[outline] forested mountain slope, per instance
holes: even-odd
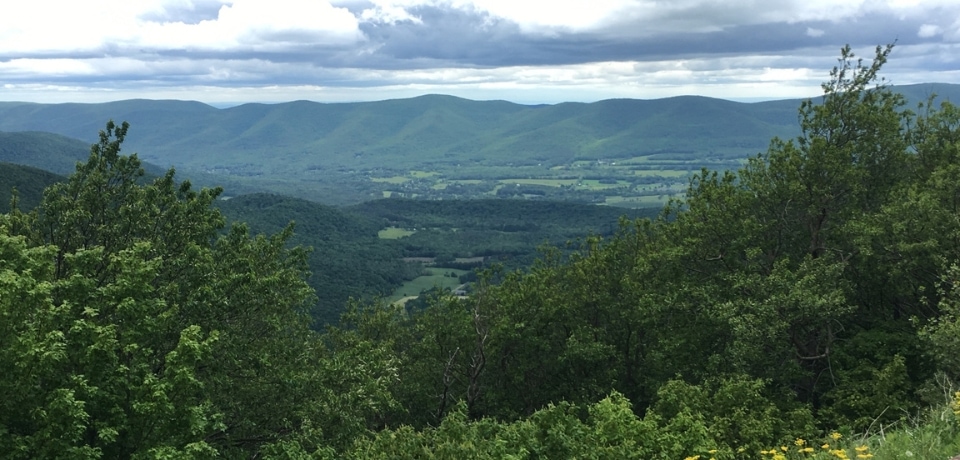
[[[447,96],[432,95],[409,99],[374,102],[325,104],[303,101],[275,104],[247,104],[220,110],[197,102],[134,100],[97,104],[0,103],[0,131],[48,131],[93,142],[92,135],[105,120],[128,121],[134,127],[123,148],[141,152],[144,160],[166,167],[175,166],[195,180],[213,183],[201,174],[216,174],[231,195],[263,189],[334,204],[356,203],[404,189],[376,182],[423,171],[450,180],[500,180],[616,177],[620,184],[634,186],[622,196],[663,195],[642,188],[657,176],[661,184],[683,185],[676,178],[703,167],[734,168],[745,158],[765,149],[772,137],[789,138],[799,133],[795,111],[799,100],[746,103],[690,96],[653,100],[610,100],[588,103],[528,106],[499,101],[473,101]],[[921,101],[935,91],[944,99],[959,99],[957,86],[929,84],[901,88],[911,101]],[[448,183],[430,183],[413,194],[441,193]],[[621,163],[617,168],[600,171],[582,170],[590,162],[607,165]],[[491,184],[482,192],[496,194]],[[591,200],[604,198],[593,192]]]
[[[74,172],[77,162],[85,161],[89,155],[90,143],[49,132],[28,131],[24,132],[0,132],[0,161],[29,166],[59,174],[66,175]]]
[[[336,208],[295,198],[264,194],[253,194],[217,201],[216,206],[233,222],[245,222],[254,233],[274,234],[281,231],[291,222],[295,224],[290,243],[312,248],[307,260],[311,274],[306,280],[317,293],[319,302],[312,313],[317,327],[336,323],[349,297],[359,299],[389,294],[403,282],[419,275],[422,265],[403,262],[400,252],[395,246],[378,238],[378,232],[381,228],[380,222]]]
[[[141,133],[132,132],[124,148],[151,152],[144,158],[164,165],[173,164],[194,168],[238,167],[247,163],[259,163],[258,172],[275,173],[290,169],[291,163],[329,169],[374,167],[387,163],[410,167],[441,161],[451,163],[481,161],[490,163],[564,161],[574,158],[614,158],[651,150],[700,148],[699,139],[711,139],[718,149],[733,147],[762,148],[770,137],[795,133],[795,127],[783,122],[775,107],[782,107],[784,115],[792,112],[795,102],[766,108],[756,115],[751,105],[707,98],[685,97],[657,100],[612,100],[589,104],[566,103],[553,106],[526,106],[496,101],[472,101],[446,96],[425,96],[411,99],[364,103],[325,104],[302,101],[278,104],[249,104],[220,110],[193,102],[136,100],[99,104],[28,104],[0,106],[0,131],[43,130],[83,139],[98,128],[95,120],[122,120],[151,128]],[[269,151],[271,159],[261,157]]]
[[[348,298],[369,299],[377,295],[388,295],[402,283],[420,275],[423,268],[420,262],[404,262],[403,258],[434,259],[450,262],[457,258],[480,259],[466,265],[475,266],[504,263],[512,269],[526,268],[537,256],[541,245],[564,247],[566,243],[590,235],[613,235],[625,210],[614,208],[559,202],[511,200],[426,201],[399,199],[384,199],[346,208],[337,208],[296,198],[265,194],[251,194],[214,202],[231,222],[246,222],[254,233],[278,233],[291,221],[296,225],[289,242],[313,248],[307,259],[311,273],[308,282],[316,290],[320,302],[314,314],[318,327],[336,323]],[[413,234],[397,239],[380,239],[377,233],[389,227],[403,227]],[[638,215],[628,212],[629,218]]]
[[[27,131],[5,132],[0,131],[0,162],[5,162],[28,166],[63,175],[74,173],[78,162],[85,162],[90,154],[91,141],[85,141],[50,132],[36,131]],[[182,177],[202,186],[222,186],[233,194],[260,192],[261,189],[238,183],[229,177],[212,175],[199,172],[193,172]],[[162,176],[167,170],[149,162],[141,162],[148,177]],[[131,154],[137,151],[125,149],[124,154]],[[89,133],[77,137],[90,138]],[[98,127],[93,128],[95,133],[102,128]],[[104,123],[110,118],[105,118],[100,124]],[[5,105],[16,105],[11,102]]]
[[[590,233],[611,234],[624,210],[571,203],[507,200],[453,201],[433,202],[396,199],[379,201],[360,207],[340,209],[297,198],[266,194],[251,194],[214,202],[230,222],[247,222],[253,233],[278,233],[290,222],[297,223],[290,243],[314,248],[307,259],[311,272],[308,282],[318,295],[318,303],[312,313],[318,327],[335,323],[348,299],[388,295],[403,283],[421,275],[422,264],[402,261],[404,257],[487,257],[487,263],[506,262],[512,268],[526,267],[536,256],[538,247],[545,243],[557,245]],[[77,163],[89,158],[90,147],[78,141],[47,132],[0,133],[0,159],[40,165],[62,171],[75,172]],[[11,188],[19,189],[19,209],[30,210],[40,203],[43,188],[63,180],[63,176],[21,165],[0,162],[0,210],[8,212]],[[378,232],[389,226],[404,226],[424,230],[401,240],[378,239]],[[145,164],[147,181],[164,175],[158,167]]]
[[[18,199],[18,206],[22,209],[31,209],[37,206],[41,201],[43,190],[54,183],[65,180],[65,177],[41,169],[10,163],[0,162],[0,213],[10,212],[10,202],[12,195],[12,190],[16,188]]]

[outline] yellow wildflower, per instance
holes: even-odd
[[[806,443],[806,441],[805,440],[801,438],[797,438],[794,442],[795,445],[799,447],[803,447]]]
[[[830,454],[839,459],[844,460],[849,460],[849,458],[847,455],[846,451],[840,449],[830,450]]]
[[[834,432],[830,434],[830,437],[835,441],[839,441],[842,437],[842,435],[841,434],[837,432]]]

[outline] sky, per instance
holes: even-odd
[[[295,100],[338,102],[394,99],[430,94],[447,94],[477,100],[503,100],[531,104],[626,98],[651,99],[681,95],[699,95],[744,101],[817,96],[845,43],[860,57],[872,59],[876,45],[897,42],[882,75],[893,85],[929,82],[960,83],[960,0],[727,0],[192,0],[5,0],[0,7],[0,101],[61,102],[99,102],[136,98],[194,100],[224,106],[248,102],[281,102]]]

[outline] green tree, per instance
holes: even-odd
[[[39,208],[28,214],[15,210],[0,220],[0,310],[3,332],[0,344],[0,447],[13,458],[138,458],[249,457],[267,453],[326,452],[324,445],[343,445],[367,428],[367,423],[384,399],[379,378],[390,378],[384,360],[358,367],[364,355],[332,356],[310,330],[307,310],[315,299],[306,282],[306,250],[286,247],[292,228],[273,236],[250,237],[245,227],[237,224],[221,235],[224,220],[211,204],[220,190],[193,191],[187,181],[176,185],[173,171],[148,182],[135,155],[120,155],[120,147],[129,126],[110,123],[92,148],[90,158],[65,182],[47,188]],[[354,382],[356,388],[337,387],[337,382]]]
[[[646,411],[663,397],[662,388],[670,382],[763,394],[771,414],[819,414],[825,424],[861,427],[882,412],[885,422],[917,406],[917,390],[935,370],[922,351],[916,325],[939,315],[935,286],[944,260],[937,252],[957,253],[956,173],[957,112],[948,104],[920,115],[904,109],[904,99],[885,85],[879,73],[893,47],[878,47],[872,61],[859,60],[845,47],[819,101],[806,101],[799,109],[801,136],[793,140],[776,140],[738,171],[703,171],[693,177],[685,197],[672,203],[657,220],[626,224],[613,239],[590,238],[573,257],[548,252],[529,272],[511,274],[489,292],[487,362],[492,363],[479,378],[484,391],[469,415],[514,419],[529,415],[551,403],[589,404],[615,388]],[[438,311],[453,308],[449,323],[415,323],[426,330],[463,331],[446,349],[466,349],[472,327],[462,307],[431,306]],[[790,430],[785,424],[757,434],[770,443]],[[444,359],[434,358],[434,375],[440,375]],[[894,409],[872,408],[871,403]]]

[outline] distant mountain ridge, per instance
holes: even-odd
[[[473,101],[449,96],[429,95],[417,98],[355,103],[322,103],[299,101],[277,104],[248,104],[222,109],[194,101],[130,100],[97,104],[0,103],[0,131],[45,131],[93,142],[107,120],[128,121],[132,125],[124,146],[126,152],[138,152],[142,159],[164,167],[175,166],[181,171],[210,173],[243,181],[280,184],[292,190],[320,187],[328,194],[344,188],[330,178],[337,174],[356,174],[386,169],[400,171],[437,168],[543,166],[563,165],[580,160],[604,160],[666,154],[673,159],[688,159],[694,168],[705,159],[737,159],[765,150],[772,137],[790,138],[798,134],[797,111],[800,100],[742,103],[704,97],[687,96],[650,100],[618,99],[595,102],[529,106],[502,101]],[[911,107],[934,92],[949,100],[960,101],[960,85],[922,84],[894,88],[907,96]]]
[[[771,135],[789,134],[796,122],[796,101],[749,104],[692,96],[653,100],[609,100],[592,103],[568,103],[546,106],[526,106],[500,101],[473,101],[447,96],[430,95],[409,99],[376,102],[328,104],[300,101],[278,104],[247,104],[220,110],[197,102],[134,100],[97,104],[0,104],[0,131],[47,131],[92,142],[107,119],[130,122],[132,127],[125,146],[156,163],[212,170],[261,160],[265,149],[274,157],[310,157],[311,166],[323,168],[376,166],[384,160],[414,164],[423,159],[463,162],[482,158],[493,164],[505,161],[536,162],[623,156],[638,149],[645,150],[691,148],[690,138],[723,136],[719,147],[758,144],[753,138],[761,132],[766,142]],[[745,134],[752,139],[740,139]]]

